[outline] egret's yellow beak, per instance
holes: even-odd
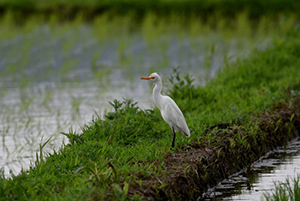
[[[146,80],[150,80],[155,78],[153,77],[141,77],[141,79]]]

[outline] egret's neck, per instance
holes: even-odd
[[[155,86],[153,90],[153,99],[156,106],[160,109],[162,108],[162,101],[163,97],[161,93],[162,87],[162,83],[161,81],[157,83],[155,83]]]

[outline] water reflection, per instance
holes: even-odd
[[[268,193],[275,189],[274,182],[285,182],[288,177],[293,177],[300,173],[300,137],[291,142],[285,147],[281,147],[275,150],[270,152],[264,156],[257,162],[253,164],[250,168],[245,169],[240,172],[230,176],[229,178],[221,182],[215,187],[204,194],[203,200],[231,200],[235,201],[244,200],[251,200],[255,201],[260,200],[264,198],[264,193]]]

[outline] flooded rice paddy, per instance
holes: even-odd
[[[125,34],[118,37],[108,36],[102,38],[92,26],[84,25],[53,27],[46,24],[36,28],[15,31],[12,35],[0,38],[0,138],[0,168],[3,168],[6,176],[10,172],[17,174],[22,168],[27,169],[34,159],[40,145],[50,139],[43,151],[48,152],[61,146],[67,142],[61,132],[68,132],[71,128],[80,134],[80,127],[91,121],[94,116],[100,115],[112,109],[108,102],[114,99],[131,98],[143,109],[153,107],[151,99],[151,85],[140,81],[140,76],[145,76],[154,71],[159,72],[163,77],[167,86],[167,78],[172,72],[173,68],[178,68],[182,74],[188,73],[193,75],[196,85],[204,85],[225,62],[231,62],[244,57],[255,48],[263,49],[271,43],[271,38],[254,38],[250,39],[231,37],[225,39],[216,34],[207,36],[191,37],[183,34],[163,34],[153,42],[148,40],[140,33]]]

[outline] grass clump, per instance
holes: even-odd
[[[279,182],[275,183],[275,188],[272,193],[265,193],[264,196],[265,200],[268,201],[295,201],[300,200],[300,182],[299,184],[300,177],[298,174],[296,177],[292,178],[287,178],[285,182]]]
[[[163,121],[158,110],[141,110],[133,100],[115,101],[110,103],[115,112],[107,113],[104,118],[95,118],[90,124],[83,127],[81,134],[74,131],[65,134],[69,139],[69,144],[63,146],[60,151],[52,153],[45,157],[40,154],[39,158],[28,171],[23,171],[18,175],[13,175],[9,178],[0,177],[0,197],[5,199],[24,200],[78,200],[84,199],[107,200],[144,199],[148,197],[174,199],[195,198],[201,194],[208,184],[214,184],[230,171],[234,171],[258,158],[274,145],[285,143],[293,134],[282,135],[286,128],[295,128],[299,120],[299,106],[295,104],[299,94],[299,82],[300,54],[299,30],[291,30],[285,37],[274,41],[274,46],[262,52],[256,51],[248,59],[227,65],[218,76],[204,87],[197,87],[192,84],[194,77],[187,74],[183,80],[176,70],[170,80],[173,86],[168,93],[175,100],[185,115],[192,136],[189,140],[182,136],[178,137],[176,150],[170,151],[171,133],[169,126]],[[283,104],[288,112],[280,112]],[[279,113],[271,113],[272,109]],[[265,114],[258,118],[264,110]],[[293,92],[287,91],[289,87]]]

